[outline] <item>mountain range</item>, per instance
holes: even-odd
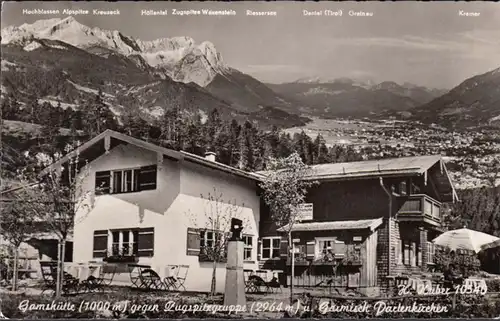
[[[326,80],[319,78],[302,78],[294,82],[279,84],[267,84],[272,89],[278,93],[291,98],[305,106],[303,111],[319,117],[363,117],[389,110],[406,111],[428,102],[446,92],[446,90],[432,89],[407,83],[401,85],[391,81],[386,81],[378,84],[371,81],[362,81],[345,78]]]
[[[2,29],[2,92],[12,92],[22,101],[26,98],[20,92],[31,93],[32,89],[40,91],[41,98],[54,104],[60,101],[62,106],[73,106],[88,99],[100,89],[104,93],[107,103],[116,114],[120,114],[124,108],[138,108],[147,116],[156,116],[161,114],[167,106],[181,105],[184,110],[206,113],[215,108],[219,109],[222,115],[229,118],[257,120],[264,125],[297,126],[305,124],[307,118],[285,112],[284,109],[293,110],[292,103],[274,92],[256,79],[226,65],[212,43],[207,41],[197,44],[190,37],[163,38],[151,41],[143,41],[126,36],[117,31],[109,31],[82,25],[72,17],[62,19],[40,20],[32,24],[24,24],[18,27],[12,26]]]
[[[464,129],[465,128],[476,127],[479,125],[500,127],[500,67],[491,71],[467,79],[444,95],[438,97],[429,102],[410,111],[406,116],[412,119],[422,121],[426,123],[435,123],[448,128]]]
[[[2,67],[2,97],[7,93],[14,96],[22,105],[28,103],[32,96],[44,102],[75,108],[92,98],[101,90],[110,109],[117,115],[132,109],[140,112],[144,118],[159,117],[166,109],[176,106],[188,112],[205,114],[214,108],[218,109],[223,117],[236,119],[257,121],[263,127],[274,125],[284,127],[303,126],[309,117],[380,117],[393,116],[429,122],[437,122],[456,127],[500,122],[499,92],[500,88],[500,73],[496,70],[470,78],[451,90],[433,89],[406,83],[362,81],[346,78],[333,79],[305,78],[282,84],[265,84],[250,76],[227,65],[213,44],[208,41],[197,43],[190,37],[165,38],[145,41],[127,36],[118,31],[111,31],[85,26],[72,17],[61,19],[40,20],[33,23],[7,27],[1,30]]]

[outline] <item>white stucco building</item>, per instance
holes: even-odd
[[[221,212],[225,212],[229,201],[237,204],[238,217],[245,222],[245,268],[258,269],[257,257],[258,229],[260,216],[259,197],[257,193],[258,177],[215,161],[213,154],[204,158],[189,153],[170,150],[113,131],[107,130],[70,153],[46,170],[60,167],[78,152],[80,158],[88,161],[83,180],[83,188],[90,192],[86,200],[90,206],[88,210],[81,210],[75,219],[74,236],[73,263],[81,263],[102,260],[119,254],[129,256],[135,263],[150,265],[161,277],[165,276],[167,265],[190,265],[185,285],[187,290],[209,292],[213,263],[200,260],[200,245],[209,243],[214,236],[209,229],[210,204],[204,197],[215,194],[222,195]],[[217,273],[217,291],[223,291],[225,278],[225,264],[221,263]],[[128,282],[129,275],[125,272],[116,276],[116,280]]]

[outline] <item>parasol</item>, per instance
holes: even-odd
[[[463,229],[459,229],[445,232],[433,240],[433,243],[440,246],[447,247],[453,250],[463,249],[464,250],[469,250],[473,251],[477,253],[481,250],[481,246],[490,243],[500,240],[500,238],[481,232],[472,230],[465,228],[461,228]]]

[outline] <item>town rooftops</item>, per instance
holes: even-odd
[[[292,231],[295,232],[318,231],[346,230],[359,230],[370,229],[370,231],[373,231],[380,226],[383,222],[383,218],[376,218],[378,219],[356,220],[337,221],[321,222],[314,222],[294,223],[292,226]],[[287,231],[288,225],[278,229],[279,232]]]
[[[157,153],[159,158],[167,157],[167,158],[179,161],[186,161],[198,164],[210,168],[252,180],[259,180],[260,175],[248,172],[217,162],[205,158],[197,155],[182,151],[177,151],[162,147],[133,137],[111,130],[106,130],[100,134],[66,154],[60,159],[43,170],[41,176],[59,167],[78,154],[80,159],[83,159],[89,162],[108,152],[113,148],[121,144],[130,144]]]

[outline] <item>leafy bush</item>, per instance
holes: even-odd
[[[435,257],[436,269],[439,271],[444,272],[447,267],[451,264],[455,266],[459,270],[461,274],[465,277],[472,275],[479,272],[481,264],[479,260],[476,255],[465,251],[456,252],[451,250],[448,248],[436,247]]]
[[[486,279],[485,281],[487,286],[488,292],[500,292],[500,279]]]

